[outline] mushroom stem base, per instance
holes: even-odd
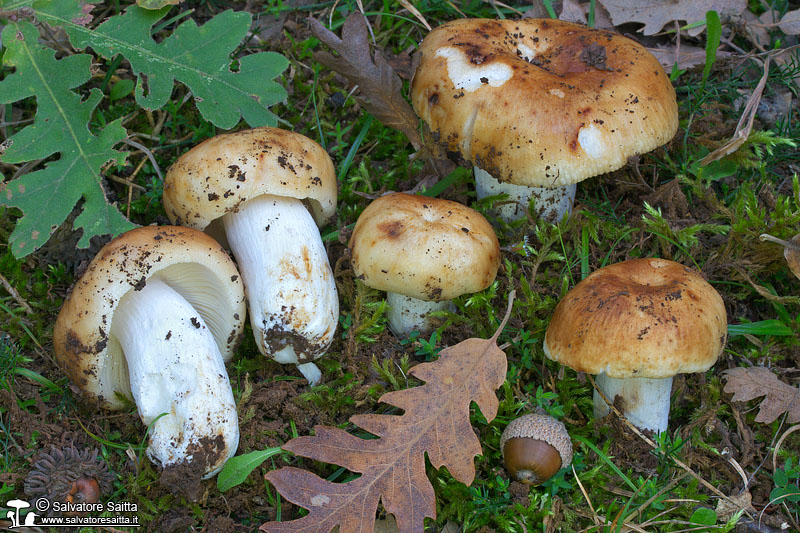
[[[127,362],[131,390],[141,419],[145,425],[151,426],[147,454],[152,461],[164,467],[203,460],[204,479],[214,475],[236,451],[239,439],[238,418],[231,388],[221,353],[212,334],[200,314],[180,294],[158,278],[149,278],[143,288],[129,291],[121,300],[114,314],[111,330],[112,341],[119,342]]]
[[[602,373],[595,377],[595,384],[612,403],[618,395],[621,399],[621,411],[632,424],[641,429],[660,433],[668,430],[668,422],[672,381],[672,377],[660,379],[638,378],[629,378],[625,379],[611,378]],[[608,406],[595,389],[594,394],[594,415],[596,419],[606,416],[610,410]]]
[[[450,311],[455,308],[451,301],[445,300],[439,302],[422,300],[391,292],[387,292],[387,301],[389,308],[387,315],[390,330],[400,338],[407,338],[412,331],[418,331],[423,334],[427,334],[437,327],[439,320],[429,314],[438,311]]]
[[[576,185],[571,185],[551,188],[522,186],[498,181],[487,172],[476,166],[474,170],[476,185],[477,196],[480,200],[485,197],[501,194],[507,194],[511,203],[496,206],[493,212],[506,223],[526,217],[528,203],[533,202],[534,210],[541,217],[553,223],[559,222],[566,215],[567,217],[571,213],[576,192]]]

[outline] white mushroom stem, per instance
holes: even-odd
[[[596,385],[612,403],[617,395],[622,399],[622,412],[631,423],[640,429],[651,430],[657,434],[668,430],[672,377],[660,379],[638,378],[630,378],[622,379],[609,377],[604,374],[600,374],[594,377]],[[608,406],[595,389],[594,394],[594,418],[600,418],[607,415],[609,411]]]
[[[436,301],[425,301],[397,293],[387,292],[387,301],[389,308],[387,315],[390,330],[400,338],[407,338],[412,331],[417,331],[425,335],[435,328],[436,319],[429,315],[436,311],[452,311],[455,307],[450,300]]]
[[[227,459],[235,454],[239,438],[238,419],[234,399],[222,356],[212,334],[197,311],[177,292],[158,278],[149,278],[143,288],[130,290],[121,300],[113,317],[111,334],[120,344],[126,358],[131,389],[140,416],[144,424],[150,426],[147,456],[164,467],[197,461],[205,461],[205,478],[211,477],[221,469]]]
[[[507,194],[511,203],[496,206],[495,211],[498,217],[507,222],[517,220],[525,217],[529,203],[533,200],[534,210],[541,217],[553,223],[559,222],[565,215],[569,216],[572,210],[576,193],[576,184],[551,188],[522,186],[498,181],[487,172],[475,166],[474,171],[478,199],[500,194]]]
[[[317,227],[312,217],[300,200],[270,195],[263,195],[247,202],[237,212],[224,215],[223,220],[227,239],[236,258],[245,286],[248,301],[251,323],[260,351],[280,363],[293,363],[313,386],[322,375],[313,360],[323,355],[333,338],[338,320],[338,298],[331,268]]]

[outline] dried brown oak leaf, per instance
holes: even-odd
[[[795,235],[790,241],[785,241],[768,234],[762,234],[759,238],[763,241],[775,242],[784,246],[784,256],[788,266],[793,274],[800,280],[800,234]]]
[[[724,388],[725,393],[733,393],[732,401],[747,401],[764,396],[754,421],[767,424],[772,422],[784,413],[787,413],[787,423],[800,423],[800,388],[794,387],[779,380],[777,376],[765,367],[757,367],[743,368],[739,367],[724,371],[727,382]]]
[[[746,0],[650,0],[646,2],[639,0],[599,0],[608,12],[614,25],[618,26],[625,23],[636,22],[645,24],[643,30],[644,35],[652,35],[662,30],[664,26],[673,21],[679,21],[688,24],[705,21],[705,12],[712,10],[717,11],[723,20],[732,15],[740,15],[746,7]],[[695,32],[690,31],[690,34],[700,33],[702,27]]]
[[[316,52],[313,58],[328,68],[340,74],[359,87],[366,109],[385,125],[399,130],[405,134],[416,150],[423,145],[417,129],[419,121],[410,105],[402,96],[402,81],[379,50],[372,51],[366,19],[361,13],[356,12],[348,16],[343,26],[341,39],[312,17],[308,19],[311,33],[336,52],[338,57],[326,52]]]
[[[469,485],[475,476],[474,457],[481,453],[481,445],[470,423],[469,403],[475,401],[487,421],[493,420],[499,407],[495,391],[505,380],[507,365],[505,354],[495,343],[508,317],[508,313],[492,339],[469,339],[441,351],[439,360],[414,366],[409,373],[426,383],[421,386],[384,394],[379,401],[403,409],[403,415],[360,414],[349,418],[352,423],[378,437],[370,440],[357,437],[337,428],[322,426],[315,427],[315,435],[292,439],[282,448],[297,455],[343,467],[362,476],[345,483],[332,483],[300,468],[286,467],[270,472],[265,476],[285,498],[310,511],[306,516],[293,521],[264,523],[260,529],[265,532],[328,532],[337,525],[342,532],[372,532],[379,500],[387,511],[393,514],[401,532],[423,531],[425,518],[436,518],[435,492],[426,475],[425,453],[435,468],[446,466],[454,479]]]

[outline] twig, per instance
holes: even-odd
[[[795,251],[800,251],[800,244],[790,241],[786,241],[773,236],[768,234],[762,234],[758,237],[760,241],[767,241],[775,243],[780,244],[786,248]]]
[[[163,176],[159,166],[155,159],[154,155],[148,148],[141,144],[128,138],[122,140],[122,142],[143,151],[150,161],[153,166],[155,171],[159,178],[163,181]]]
[[[0,283],[25,312],[26,314],[30,315],[34,313],[33,309],[30,306],[20,295],[16,290],[6,279],[1,273],[0,275]]]

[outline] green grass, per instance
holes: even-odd
[[[797,105],[780,124],[758,123],[741,149],[720,162],[702,168],[698,161],[729,138],[740,115],[733,102],[756,85],[762,68],[752,60],[737,61],[735,68],[710,56],[706,65],[673,75],[682,119],[677,137],[665,147],[639,158],[639,179],[631,166],[579,185],[576,213],[556,226],[545,222],[499,224],[498,235],[503,252],[497,280],[483,292],[455,299],[456,309],[437,332],[400,342],[387,333],[384,295],[355,280],[345,258],[336,276],[342,305],[336,343],[321,364],[325,382],[298,394],[293,402],[323,422],[354,430],[348,416],[364,412],[393,413],[377,401],[382,393],[419,384],[407,374],[414,363],[436,359],[441,349],[471,336],[489,338],[502,318],[510,290],[518,291],[511,319],[499,342],[507,343],[508,381],[497,391],[501,406],[491,424],[474,408],[471,417],[483,447],[472,487],[456,483],[446,470],[427,469],[437,495],[437,527],[451,520],[468,530],[541,531],[550,523],[566,531],[620,531],[627,522],[651,531],[730,531],[739,515],[723,516],[715,512],[718,496],[687,470],[731,497],[742,487],[724,452],[744,463],[753,494],[777,501],[769,511],[794,527],[800,522],[797,488],[800,432],[788,433],[779,450],[777,471],[765,466],[789,423],[757,424],[754,410],[731,402],[718,372],[731,366],[765,365],[798,383],[786,369],[797,368],[800,325],[800,281],[787,269],[780,246],[758,240],[763,232],[787,240],[800,231],[800,183],[797,178],[800,119]],[[730,338],[722,360],[709,372],[677,382],[669,431],[651,448],[635,435],[625,433],[644,459],[637,461],[619,452],[620,428],[592,418],[591,382],[545,358],[541,343],[555,306],[568,290],[595,269],[633,257],[665,257],[702,270],[723,297],[729,312]],[[213,483],[199,503],[158,488],[159,474],[143,454],[146,434],[133,408],[117,416],[100,415],[80,400],[52,360],[52,324],[75,276],[73,267],[39,254],[17,261],[5,245],[18,212],[0,211],[0,274],[17,292],[16,298],[0,288],[0,392],[5,391],[0,409],[0,503],[22,495],[23,479],[43,437],[40,428],[31,433],[10,415],[13,409],[50,424],[62,424],[98,450],[116,476],[112,500],[137,502],[142,523],[153,528],[169,510],[181,509],[199,528],[228,511]],[[313,54],[325,48],[296,25],[269,43],[245,48],[275,48],[291,61],[280,82],[289,89],[289,99],[273,108],[282,124],[319,142],[329,151],[338,172],[339,196],[336,219],[322,231],[334,260],[344,256],[343,239],[371,197],[384,191],[412,189],[422,168],[405,136],[366,113],[349,86],[314,60]],[[107,184],[120,209],[141,225],[164,221],[161,175],[184,150],[220,132],[197,113],[185,88],[177,86],[167,107],[151,112],[138,108],[119,80],[108,75],[113,66],[122,79],[131,77],[125,62],[100,62],[96,84],[107,95],[90,125],[96,131],[121,116],[154,158],[132,146],[129,164],[108,169],[120,179]],[[539,408],[564,421],[574,438],[575,462],[541,487],[523,491],[511,484],[502,466],[498,440],[508,420]],[[291,463],[341,481],[348,473],[276,452],[264,443],[238,452],[261,452],[250,476],[238,476],[224,498],[257,496],[261,501],[233,514],[235,520],[254,526],[277,516],[288,520],[299,515],[260,477],[269,469]],[[281,417],[252,408],[256,388],[295,379],[297,373],[259,357],[248,326],[243,344],[229,370],[243,425]],[[390,0],[364,2],[378,48],[395,55],[415,46],[427,32],[419,21]],[[477,0],[456,3],[424,0],[413,4],[432,26],[461,16],[515,17],[514,9]],[[296,7],[276,1],[261,7],[264,18],[280,13],[312,15],[338,28],[359,3],[351,0]],[[475,200],[469,171],[459,170],[427,193],[462,202],[488,214],[492,200]],[[797,102],[800,60],[771,67],[764,96],[791,90]],[[304,421],[298,416],[289,430],[264,431],[258,438],[287,441]],[[187,3],[198,18],[227,7],[209,0]],[[652,194],[672,184],[679,197],[657,203]],[[31,116],[33,102],[14,110],[23,117]],[[739,36],[735,44],[749,51],[753,46]],[[774,47],[783,46],[779,32],[773,32]]]

